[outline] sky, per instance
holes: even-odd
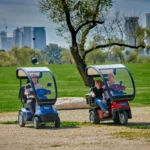
[[[38,7],[38,0],[0,0],[0,31],[6,31],[6,25],[7,27],[7,34],[8,36],[12,36],[13,30],[14,30],[18,27],[19,28],[26,26],[37,27],[45,27],[46,31],[46,43],[54,43],[66,48],[69,47],[69,46],[63,38],[56,35],[56,31],[55,29],[57,25],[52,23],[48,19],[46,15],[40,13],[40,11]],[[146,19],[145,15],[146,13],[150,13],[150,0],[113,0],[115,1],[112,8],[112,11],[118,11],[118,10],[122,13],[127,16],[138,16],[140,17],[140,21],[144,27],[145,25]]]

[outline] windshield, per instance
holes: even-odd
[[[128,72],[125,68],[117,68],[119,69],[114,69],[100,70],[104,77],[110,93],[113,97],[122,96],[133,95],[134,93],[134,89],[132,80],[129,73]]]
[[[35,89],[36,95],[39,101],[45,100],[49,101],[47,100],[53,100],[55,99],[57,95],[56,94],[56,86],[54,82],[54,80],[51,74],[52,73],[45,71],[47,72],[31,72],[29,73],[30,75]]]

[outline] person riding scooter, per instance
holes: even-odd
[[[95,80],[95,88],[94,86],[91,90],[91,95],[94,99],[94,103],[100,107],[103,112],[105,116],[107,116],[109,112],[107,110],[107,106],[104,94],[104,91],[102,87],[102,81],[100,80]]]
[[[23,105],[23,106],[18,112],[18,123],[20,127],[24,127],[28,123],[33,123],[35,129],[38,129],[44,125],[45,126],[47,122],[52,122],[56,128],[60,128],[60,120],[59,115],[57,111],[54,107],[55,102],[56,104],[57,98],[57,88],[56,81],[54,75],[50,69],[46,67],[18,67],[16,70],[16,76],[20,81],[20,86],[19,93],[18,97]],[[28,84],[24,85],[25,81]]]
[[[97,107],[95,104],[94,98],[92,97],[90,92],[85,95],[86,101],[86,103],[90,105],[89,114],[89,118],[91,123],[97,124],[103,121],[111,119],[115,122],[113,123],[119,123],[125,125],[128,123],[128,119],[132,119],[132,115],[130,106],[129,101],[133,100],[135,96],[135,87],[133,78],[130,72],[124,65],[120,64],[113,64],[111,65],[95,65],[87,66],[85,70],[85,73],[88,78],[92,80],[96,80],[100,78],[102,79],[103,85],[102,87],[104,91],[105,99],[105,100],[110,103],[107,105],[108,114],[109,115],[105,116],[101,107]],[[93,86],[92,82],[91,84],[89,84],[90,90]],[[115,75],[115,79],[114,81],[114,77]]]
[[[114,74],[111,72],[109,73],[108,74],[108,81],[106,82],[108,86],[109,87],[110,87],[115,84],[118,84],[118,82],[115,82],[114,78]],[[106,91],[106,87],[104,84],[102,88],[104,89],[105,100],[107,101],[107,106],[111,105],[110,104],[110,97],[107,90]]]
[[[25,90],[24,94],[26,95],[27,99],[27,105],[29,108],[32,115],[35,113],[35,99],[34,95],[33,90],[30,85],[29,87],[28,85],[30,84],[27,84],[26,88],[25,86]],[[37,84],[38,76],[37,78],[36,74],[31,74],[32,81],[34,85],[35,90],[40,89],[42,88],[40,84],[38,82]],[[46,93],[49,94],[51,93]]]

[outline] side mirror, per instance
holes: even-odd
[[[31,84],[29,83],[26,85],[26,89],[30,89],[31,88]]]
[[[122,81],[120,81],[120,87],[122,85]]]
[[[47,83],[47,87],[50,87],[52,84],[51,83]]]

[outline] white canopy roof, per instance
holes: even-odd
[[[113,64],[109,65],[96,65],[88,66],[87,69],[87,73],[86,71],[87,75],[98,75],[99,74],[98,71],[99,69],[102,73],[103,74],[107,74],[111,72],[113,73],[113,69],[123,68],[127,68],[123,65],[121,64]]]
[[[22,78],[23,77],[27,77],[26,71],[27,72],[30,74],[34,72],[38,77],[40,74],[40,72],[46,71],[50,71],[50,69],[46,67],[19,67],[21,68],[17,68],[17,72],[16,76],[20,78],[21,77]]]

